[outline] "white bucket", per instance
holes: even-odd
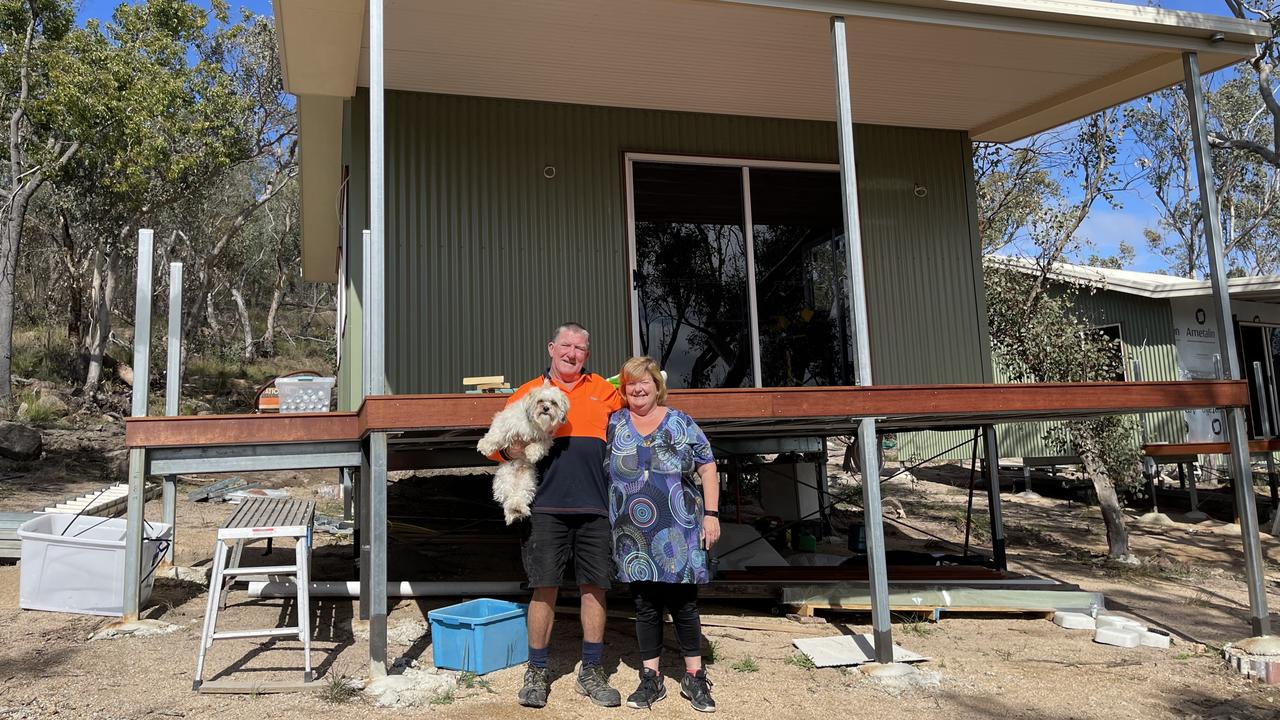
[[[126,520],[64,514],[46,514],[23,523],[16,532],[21,541],[20,582],[20,607],[25,609],[111,616],[123,615]],[[171,525],[148,521],[144,526],[140,604],[144,606],[151,593],[155,572],[172,537]]]

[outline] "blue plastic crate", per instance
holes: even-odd
[[[428,615],[432,640],[435,667],[470,672],[480,675],[527,662],[528,658],[527,629],[527,606],[507,601],[482,598],[430,611]]]

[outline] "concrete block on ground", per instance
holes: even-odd
[[[1146,631],[1146,626],[1135,620],[1123,616],[1115,615],[1099,615],[1096,620],[1096,627],[1100,629],[1104,628],[1125,629],[1131,629],[1141,631]]]
[[[1096,622],[1093,616],[1087,613],[1081,612],[1058,611],[1054,613],[1053,622],[1057,625],[1066,629],[1082,629],[1093,630],[1097,627]]]
[[[1142,646],[1162,649],[1168,649],[1171,644],[1171,637],[1163,633],[1148,630],[1142,633],[1140,643]]]
[[[1231,668],[1242,675],[1256,679],[1266,684],[1280,685],[1280,655],[1268,654],[1262,655],[1249,653],[1244,647],[1251,647],[1249,641],[1243,641],[1236,645],[1228,644],[1223,648],[1224,657]],[[1270,652],[1270,648],[1261,647],[1267,643],[1257,643],[1259,649]],[[1252,638],[1249,640],[1264,640],[1267,638]]]
[[[1094,642],[1120,647],[1129,648],[1138,647],[1141,643],[1143,632],[1132,628],[1118,627],[1099,627],[1095,633]]]

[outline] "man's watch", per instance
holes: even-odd
[[[708,517],[719,518],[719,514],[718,510],[704,510],[704,515]]]

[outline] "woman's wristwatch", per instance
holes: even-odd
[[[708,517],[719,518],[719,514],[718,510],[704,510],[704,515]]]

